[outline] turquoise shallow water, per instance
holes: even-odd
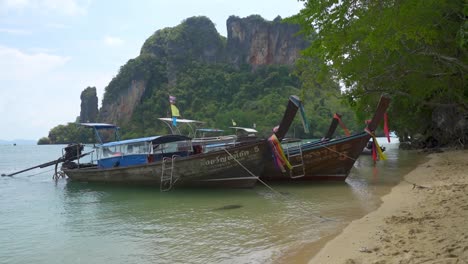
[[[69,182],[63,178],[56,182],[52,180],[53,167],[37,169],[10,177],[0,177],[0,263],[262,263],[283,262],[285,257],[293,259],[310,244],[327,234],[335,232],[345,224],[377,208],[380,202],[379,197],[385,193],[415,166],[419,157],[412,153],[399,151],[395,145],[387,145],[388,160],[381,162],[374,169],[370,156],[361,156],[347,181],[340,183],[300,184],[271,184],[276,193],[261,184],[252,189],[182,189],[161,193],[159,189],[139,187],[114,186]],[[13,172],[56,159],[61,155],[62,146],[4,146],[0,147],[0,174]]]

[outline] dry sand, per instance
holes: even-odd
[[[317,264],[326,263],[348,264],[369,263],[375,264],[406,263],[468,263],[468,150],[451,150],[429,155],[430,160],[409,173],[401,183],[394,187],[390,193],[382,197],[383,203],[377,210],[351,223],[336,237],[327,243],[322,249],[309,263]]]

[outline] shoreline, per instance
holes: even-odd
[[[336,236],[327,242],[308,263],[342,263],[346,264],[371,263],[462,263],[468,259],[468,227],[465,222],[468,217],[468,150],[448,150],[442,153],[434,153],[428,155],[429,160],[420,164],[403,178],[401,182],[392,188],[390,192],[382,197],[382,202],[379,208],[359,219],[353,221]]]

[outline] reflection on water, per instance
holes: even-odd
[[[360,157],[346,182],[310,184],[299,183],[283,184],[273,184],[268,187],[259,185],[253,189],[227,190],[199,189],[183,189],[160,193],[159,189],[151,188],[79,183],[62,180],[54,185],[49,173],[30,176],[38,171],[12,178],[0,178],[0,255],[5,263],[260,263],[283,262],[292,259],[299,263],[307,261],[309,246],[325,235],[333,233],[350,221],[376,208],[380,204],[379,196],[383,194],[414,166],[417,159],[411,152],[399,152],[397,148],[387,146],[388,160],[379,162],[374,169],[370,155]],[[0,173],[22,169],[18,162],[21,157],[12,158],[0,147],[0,157],[6,157],[0,165]],[[37,165],[38,158],[57,157],[59,148],[41,148],[44,146],[28,146],[35,152],[45,151],[32,160],[24,161],[23,165]]]

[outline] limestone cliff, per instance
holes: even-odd
[[[126,65],[122,66],[120,72],[107,87],[99,117],[101,122],[124,124],[130,121],[137,105],[144,100],[143,96],[154,94],[156,90],[166,89],[165,94],[178,84],[178,75],[181,71],[190,69],[196,64],[225,64],[238,66],[250,64],[254,70],[263,65],[293,65],[298,58],[301,50],[307,47],[307,41],[296,35],[300,26],[283,23],[279,17],[273,21],[267,21],[259,16],[252,16],[245,18],[231,16],[227,21],[227,27],[228,35],[227,39],[220,35],[211,21],[206,17],[196,17],[188,18],[176,27],[158,30],[146,40],[138,57],[129,61]]]
[[[300,55],[300,51],[308,46],[308,42],[296,34],[300,30],[299,25],[290,24],[281,22],[280,16],[273,21],[267,21],[259,16],[250,16],[246,18],[242,18],[231,16],[227,21],[227,30],[228,34],[227,47],[228,58],[231,63],[240,64],[246,63],[254,66],[275,64],[292,65]]]
[[[103,122],[115,124],[123,124],[129,121],[132,116],[135,106],[140,102],[146,87],[146,82],[142,81],[133,81],[129,87],[124,91],[120,95],[118,99],[107,104],[103,104],[100,110],[100,120]]]
[[[80,99],[81,97],[81,109],[79,119],[80,122],[94,122],[97,120],[98,112],[98,101],[96,89],[95,87],[87,87],[81,94]]]

